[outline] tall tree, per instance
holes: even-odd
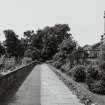
[[[18,35],[16,35],[16,33],[12,30],[5,30],[4,33],[6,38],[5,43],[6,48],[7,52],[9,55],[9,56],[13,56],[17,59],[15,60],[19,60],[16,58],[22,57],[24,54],[24,46],[20,43],[22,42],[18,39]]]
[[[46,60],[47,59],[51,59],[53,55],[57,52],[58,48],[58,46],[65,38],[69,38],[71,34],[67,32],[71,31],[70,30],[69,26],[66,24],[58,24],[52,27],[45,27],[44,29],[40,30],[37,31],[35,35],[33,35],[32,40],[32,45],[38,49],[40,50],[42,58]]]

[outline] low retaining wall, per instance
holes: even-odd
[[[14,70],[7,73],[6,73],[0,77],[0,95],[1,95],[6,92],[6,91],[9,87],[13,85],[20,80],[20,79],[29,74],[30,71],[31,73],[32,68],[39,62],[32,61],[34,62],[28,63],[30,64],[20,66],[19,68],[15,69]]]

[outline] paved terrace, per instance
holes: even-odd
[[[82,104],[81,104],[75,95],[73,95],[71,91],[64,85],[62,81],[58,79],[58,78],[52,70],[45,64],[41,65],[39,65],[35,67],[31,73],[30,73],[24,81],[25,82],[20,83],[15,86],[15,88],[11,89],[7,92],[6,96],[2,97],[2,99],[0,99],[0,105],[84,105]]]

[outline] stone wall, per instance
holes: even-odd
[[[14,83],[16,83],[30,73],[32,69],[38,62],[34,62],[36,61],[29,63],[30,64],[20,66],[19,68],[15,69],[14,70],[9,72],[10,73],[6,73],[0,77],[0,95],[1,95],[5,92],[6,92],[7,89],[14,85],[16,84]]]

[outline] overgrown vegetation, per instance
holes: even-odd
[[[78,66],[74,66],[71,71],[71,75],[72,75],[74,80],[78,82],[84,82],[86,78],[86,71],[84,70],[86,70],[84,66],[82,65],[76,65]]]
[[[37,31],[31,30],[25,31],[23,34],[23,36],[20,40],[17,34],[12,30],[5,30],[4,33],[6,40],[2,43],[0,43],[0,55],[2,60],[1,61],[0,68],[1,70],[5,68],[8,70],[9,69],[13,68],[17,65],[25,64],[31,62],[32,60],[36,60],[42,62],[44,62],[48,60],[52,60],[53,61],[53,65],[67,75],[73,77],[74,80],[78,82],[83,82],[87,84],[90,90],[91,91],[96,93],[105,94],[105,54],[103,53],[100,58],[97,57],[97,53],[96,52],[92,58],[86,49],[85,51],[85,48],[89,46],[87,46],[81,47],[74,39],[70,31],[70,26],[69,28],[68,24],[57,24],[51,27],[48,26],[42,29],[38,29]],[[91,47],[91,51],[93,48],[94,50],[100,47],[100,43],[96,43]],[[8,59],[12,59],[10,58],[14,58],[13,65],[9,64],[9,61],[7,64],[6,61]],[[103,45],[103,49],[105,48]],[[26,60],[25,62],[23,61]]]
[[[4,33],[6,40],[1,44],[0,42],[0,57],[2,54],[3,58],[3,59],[1,63],[1,66],[5,65],[5,60],[6,58],[10,58],[14,57],[15,59],[15,65],[20,64],[22,63],[22,59],[25,57],[31,58],[33,60],[38,60],[42,62],[47,60],[51,60],[55,54],[59,51],[58,47],[64,40],[69,39],[71,35],[69,31],[70,31],[70,26],[69,28],[68,24],[57,24],[54,26],[50,27],[46,27],[43,29],[39,29],[35,32],[32,30],[25,31],[23,34],[24,37],[20,38],[22,39],[19,39],[17,34],[12,30],[8,30],[8,29],[4,31]]]

